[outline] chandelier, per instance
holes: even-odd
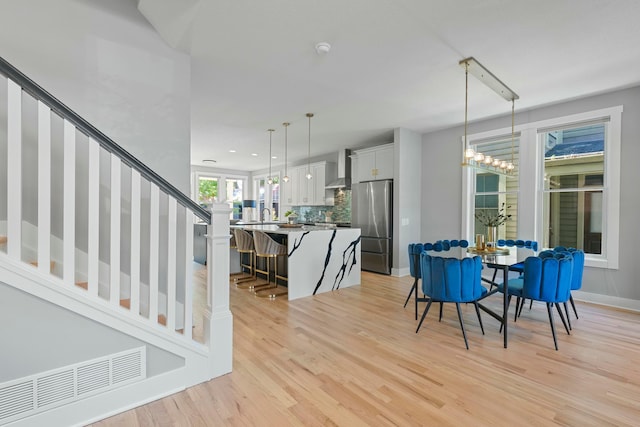
[[[518,95],[509,88],[481,64],[472,57],[460,60],[459,64],[465,68],[465,107],[464,130],[464,142],[462,166],[474,167],[474,169],[486,171],[503,175],[511,175],[515,173],[515,100],[519,99]],[[468,76],[470,72],[483,83],[512,104],[511,113],[511,155],[510,159],[499,158],[484,154],[469,147],[467,138],[468,120]]]

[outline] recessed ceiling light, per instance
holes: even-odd
[[[235,153],[237,151],[232,149],[228,151],[231,153]]]
[[[251,153],[251,156],[257,157],[259,155],[256,153]]]
[[[212,159],[205,159],[201,162],[206,163],[217,163],[217,161]]]
[[[330,43],[324,42],[320,42],[316,44],[315,48],[318,55],[322,55],[326,54],[330,51],[331,47]]]
[[[272,156],[272,159],[277,159],[277,156]]]

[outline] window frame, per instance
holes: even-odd
[[[623,105],[611,107],[522,124],[514,127],[519,135],[519,162],[518,167],[519,191],[517,215],[518,219],[518,235],[523,236],[533,236],[537,242],[543,242],[543,199],[545,192],[543,183],[544,169],[544,144],[542,140],[542,133],[555,128],[575,127],[598,121],[607,121],[605,144],[603,199],[603,231],[602,254],[585,254],[585,266],[618,270],[619,260],[620,189],[621,132]],[[469,237],[473,235],[474,220],[473,209],[475,205],[473,198],[475,186],[475,174],[472,168],[462,167],[462,214],[461,223],[462,235]],[[509,132],[511,128],[502,128],[469,135],[467,139],[470,146],[489,139],[499,138]],[[461,137],[461,147],[464,147],[464,137]]]
[[[265,206],[268,206],[271,212],[271,217],[276,216],[277,220],[280,220],[282,207],[282,183],[280,175],[280,171],[276,171],[271,174],[271,178],[277,178],[279,187],[279,191],[278,198],[279,198],[277,211],[274,211],[273,206],[274,201],[273,198],[273,184],[268,184],[267,181],[269,177],[267,173],[255,175],[252,176],[253,182],[253,196],[256,201],[256,209],[259,210],[260,202],[260,198],[259,191],[260,187],[259,183],[261,179],[265,181]],[[258,212],[258,217],[262,219],[262,212]]]
[[[217,179],[218,183],[218,193],[222,187],[225,191],[225,200],[220,200],[219,194],[217,198],[217,203],[227,202],[226,197],[226,182],[230,179],[243,181],[243,201],[248,199],[248,189],[249,177],[245,175],[223,173],[214,171],[209,172],[200,170],[195,170],[192,174],[192,192],[191,197],[196,203],[198,202],[199,188],[199,183],[201,178],[208,178]],[[233,211],[229,215],[232,220]]]

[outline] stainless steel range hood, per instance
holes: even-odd
[[[326,189],[341,189],[339,188],[350,189],[351,187],[351,150],[347,149],[338,151],[338,156],[337,171],[338,179],[332,182],[325,186]]]

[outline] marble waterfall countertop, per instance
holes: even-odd
[[[288,299],[291,300],[361,284],[361,260],[360,229],[324,226],[324,225],[289,228],[280,227],[276,224],[253,225],[245,225],[235,224],[231,228],[240,228],[248,231],[259,230],[269,234],[285,235],[288,251]]]

